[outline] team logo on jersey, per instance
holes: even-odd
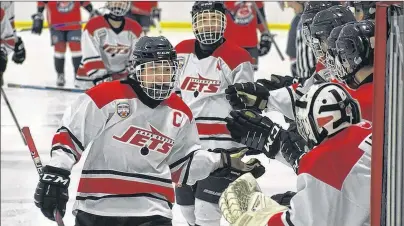
[[[118,115],[122,118],[126,118],[130,115],[131,111],[130,113],[130,107],[129,103],[127,103],[121,102],[123,103],[118,103],[116,106],[116,111]]]
[[[213,80],[202,77],[198,72],[198,78],[190,77],[186,77],[182,83],[181,88],[181,90],[194,91],[209,93],[216,93],[219,89],[221,82],[220,80]]]
[[[241,1],[235,3],[235,9],[231,14],[233,19],[236,24],[242,25],[246,25],[250,23],[253,20],[254,16],[252,8],[252,3],[247,2],[241,2]]]
[[[124,55],[129,53],[130,47],[126,45],[123,45],[118,43],[117,45],[112,45],[106,44],[103,46],[103,50],[107,53],[112,54],[110,55],[114,56],[118,54],[124,54]]]
[[[57,4],[57,8],[58,12],[63,13],[67,13],[71,12],[74,7],[74,1],[59,1],[55,4]]]
[[[141,150],[147,148],[148,150],[155,151],[165,154],[171,151],[175,141],[171,138],[158,131],[157,129],[150,125],[150,130],[145,129],[133,126],[131,126],[119,137],[113,136],[114,139],[124,143],[136,146],[141,148]]]

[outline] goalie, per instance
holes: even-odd
[[[309,152],[294,156],[294,160],[298,174],[297,183],[297,193],[291,200],[290,208],[279,204],[261,192],[257,183],[251,175],[244,175],[232,183],[221,196],[219,203],[223,215],[227,221],[236,226],[271,226],[275,225],[298,226],[302,225],[355,226],[370,225],[370,169],[372,144],[371,123],[361,120],[359,105],[341,85],[330,83],[315,85],[300,99],[296,103],[296,119],[298,130],[304,139],[313,143],[317,146]],[[255,135],[243,139],[251,139],[251,144],[264,143],[264,152],[272,152],[279,149],[275,137],[285,132],[274,124],[270,119],[248,110],[231,112],[234,119],[229,121],[233,139],[240,140],[234,133],[242,128]]]

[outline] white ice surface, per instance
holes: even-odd
[[[55,223],[46,219],[34,204],[33,199],[34,191],[38,181],[38,176],[27,148],[23,143],[4,100],[1,98],[1,226],[46,226],[56,225]],[[49,161],[49,153],[52,136],[56,130],[65,108],[74,100],[77,94],[67,92],[6,88],[5,84],[4,89],[7,95],[21,126],[29,126],[44,164]],[[53,50],[50,45],[50,35],[46,29],[40,37],[27,32],[20,33],[24,41],[27,52],[27,58],[23,65],[15,65],[10,59],[5,77],[5,83],[10,82],[24,84],[47,85],[54,86],[56,77],[53,60]],[[266,194],[270,195],[295,189],[296,177],[293,171],[281,163],[274,161],[269,162],[263,155],[258,158],[266,165],[266,174],[259,179],[260,186]],[[273,46],[271,51],[267,56],[260,58],[260,69],[256,74],[256,78],[268,77],[271,73],[278,74],[290,74],[288,60],[281,61]],[[74,216],[70,213],[74,200],[80,172],[84,159],[73,168],[72,179],[69,190],[70,198],[64,220],[67,225],[74,226]],[[192,32],[164,32],[163,34],[169,38],[173,45],[184,39],[193,37]],[[67,81],[67,87],[73,87],[73,69],[69,52],[66,56],[65,70]],[[177,207],[174,207],[173,226],[183,226],[187,225]],[[277,34],[276,39],[283,54],[286,47],[287,32]],[[269,115],[279,122],[284,123],[281,114],[274,112]],[[223,221],[223,225],[228,225]]]

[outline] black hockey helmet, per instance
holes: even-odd
[[[333,75],[336,75],[335,68],[335,57],[337,53],[336,48],[336,41],[338,37],[340,32],[345,25],[342,25],[335,27],[331,32],[328,38],[327,39],[327,46],[328,48],[326,54],[326,60],[325,60],[327,68],[332,70]]]
[[[349,84],[357,84],[354,79],[354,75],[362,68],[369,65],[373,65],[374,55],[374,45],[375,23],[371,20],[367,20],[345,25],[347,26],[343,27],[336,42],[337,53],[335,63],[337,71],[337,78]]]
[[[307,1],[309,2],[305,2],[303,14],[301,15],[302,33],[303,42],[307,45],[310,45],[311,40],[310,27],[311,24],[316,14],[321,11],[327,9],[332,6],[333,3],[330,1],[324,1],[320,2],[316,1]]]
[[[375,19],[376,5],[377,2],[375,1],[353,1],[352,3],[352,7],[354,7],[355,11],[355,16],[358,21],[371,19]]]
[[[226,9],[223,1],[196,1],[192,7],[191,16],[192,14],[192,29],[195,36],[198,41],[203,44],[209,45],[215,43],[219,41],[223,38],[227,23],[226,16]]]
[[[334,28],[341,25],[351,22],[356,21],[356,20],[352,12],[346,7],[337,5],[338,6],[333,6],[316,14],[311,25],[310,24],[310,29],[312,40],[312,45],[313,51],[317,59],[321,61],[325,56],[327,49],[327,39]]]
[[[138,81],[144,92],[151,98],[155,100],[163,100],[169,97],[174,85],[174,81],[178,70],[177,54],[169,40],[163,36],[153,37],[143,36],[136,43],[130,59],[130,64],[129,71],[136,81]]]

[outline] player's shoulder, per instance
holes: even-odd
[[[133,32],[137,37],[141,37],[140,36],[142,32],[142,26],[136,21],[130,18],[126,17],[125,18],[125,25],[124,30]]]
[[[213,52],[212,56],[215,57],[219,57],[230,67],[231,71],[239,65],[245,62],[249,62],[252,63],[252,58],[248,51],[234,43],[226,40],[226,41]]]
[[[0,21],[3,20],[5,13],[4,9],[0,7]]]
[[[196,39],[187,39],[189,40],[184,40],[179,43],[175,46],[175,51],[176,49],[177,54],[181,54],[181,53],[185,54],[190,53],[194,53],[195,51],[195,43]]]
[[[92,100],[97,106],[100,109],[115,100],[120,99],[128,99],[137,98],[136,94],[133,89],[129,84],[122,83],[119,81],[111,81],[113,82],[108,82],[102,83],[86,91],[86,93]]]
[[[90,19],[87,23],[84,29],[84,30],[88,31],[92,36],[96,30],[104,27],[108,27],[108,24],[104,17],[105,16],[99,15],[101,16],[96,16]]]
[[[162,103],[164,104],[172,109],[177,110],[183,113],[188,117],[189,121],[191,121],[193,120],[193,116],[192,112],[189,107],[177,94],[173,93],[172,93],[169,98],[168,98]]]
[[[362,123],[350,126],[345,129],[333,137],[325,141],[303,156],[299,164],[299,175],[304,174],[308,174],[321,181],[339,190],[341,189],[346,178],[351,171],[362,157],[365,152],[358,147],[364,140],[367,137],[371,134],[371,124],[368,122],[362,122]]]

